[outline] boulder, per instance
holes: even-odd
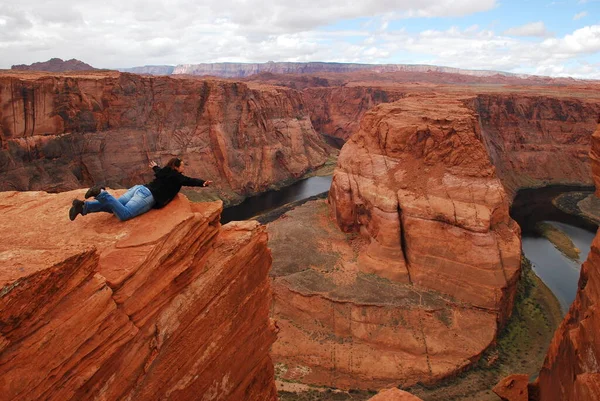
[[[507,377],[500,381],[492,390],[504,401],[528,401],[528,391],[529,375],[523,374],[516,374]]]

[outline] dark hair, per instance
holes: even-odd
[[[182,161],[180,158],[176,157],[172,158],[171,158],[166,165],[166,167],[168,167],[172,169],[175,169],[176,167],[180,167]]]

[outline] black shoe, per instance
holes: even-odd
[[[72,222],[78,216],[76,215],[82,214],[85,202],[77,199],[73,199],[72,206],[69,211],[69,218]]]
[[[105,189],[105,187],[97,185],[88,189],[88,190],[85,195],[86,200],[87,199],[91,197],[95,197],[99,195],[101,192],[101,191]]]

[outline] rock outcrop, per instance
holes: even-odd
[[[8,74],[0,77],[0,190],[31,190],[64,191],[100,183],[116,187],[126,187],[151,179],[148,161],[155,160],[164,163],[174,155],[185,157],[187,164],[186,174],[213,180],[221,198],[229,199],[254,194],[296,180],[308,171],[322,165],[328,157],[323,140],[314,130],[306,113],[299,93],[290,89],[266,87],[252,89],[246,84],[221,81],[162,77],[149,77],[113,72],[80,75]]]
[[[241,222],[220,226],[219,217],[222,207],[221,202],[192,204],[181,195],[164,209],[151,211],[124,224],[110,214],[100,213],[69,221],[66,213],[73,197],[82,195],[83,190],[58,194],[35,192],[5,192],[0,194],[0,228],[5,234],[0,247],[0,400],[89,400],[277,400],[272,364],[268,351],[275,338],[275,328],[269,318],[271,287],[267,274],[272,263],[265,230],[255,222]]]
[[[270,245],[274,251],[273,275],[275,296],[273,314],[281,326],[280,338],[273,347],[273,356],[283,379],[344,388],[372,388],[435,382],[461,371],[472,364],[494,342],[499,329],[511,314],[520,267],[521,248],[519,227],[508,215],[509,200],[487,154],[475,113],[460,99],[438,95],[432,96],[410,96],[393,103],[381,104],[365,114],[358,132],[353,135],[341,151],[329,195],[329,207],[335,223],[328,219],[325,205],[306,205],[286,214],[285,218],[269,225]]]
[[[494,387],[493,390],[503,401],[528,401],[528,391],[529,375],[523,374],[515,374],[505,378]]]
[[[84,71],[97,70],[90,65],[76,59],[72,59],[64,61],[59,58],[53,58],[45,62],[37,62],[30,65],[12,65],[11,70],[30,71],[64,72],[69,71]]]
[[[417,383],[432,383],[457,373],[470,365],[494,340],[497,324],[497,315],[454,301],[440,293],[393,281],[360,270],[360,259],[368,246],[362,238],[355,235],[342,233],[330,217],[327,203],[323,200],[308,203],[289,212],[282,218],[268,225],[269,246],[273,251],[273,267],[272,271],[274,294],[272,314],[281,329],[271,352],[280,379],[349,389],[354,388],[369,389],[402,385],[407,387]],[[381,261],[382,267],[394,261]]]
[[[512,300],[520,264],[520,234],[518,226],[508,215],[508,200],[483,145],[476,116],[457,99],[436,96],[430,98],[404,99],[392,104],[381,105],[365,115],[359,131],[353,135],[341,152],[330,192],[331,209],[341,229],[346,232],[359,232],[370,239],[368,251],[359,261],[360,268],[367,273],[375,273],[383,277],[444,293],[459,301],[496,313],[500,322],[505,321],[512,309]]]
[[[393,387],[392,389],[384,390],[381,391],[375,396],[368,400],[370,401],[422,401],[421,399],[411,394]]]

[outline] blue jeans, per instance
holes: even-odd
[[[142,185],[137,185],[129,189],[129,190],[117,199],[106,191],[103,191],[97,196],[95,201],[85,201],[82,216],[89,213],[104,212],[113,213],[122,221],[128,220],[132,218],[140,215],[150,210],[154,206],[155,201],[149,189]]]

